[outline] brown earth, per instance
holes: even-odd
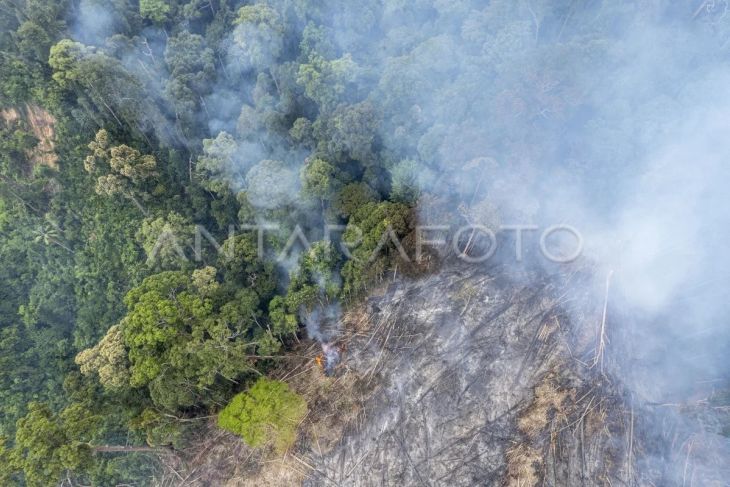
[[[12,107],[0,109],[0,119],[2,119],[7,127],[25,127],[38,141],[37,145],[28,152],[27,156],[33,165],[44,165],[56,170],[58,170],[58,157],[55,151],[55,126],[56,120],[48,111],[36,105],[27,103],[20,109]]]

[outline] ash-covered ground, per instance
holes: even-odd
[[[610,482],[619,485],[633,475],[624,450],[626,422],[621,414],[607,412],[612,407],[622,407],[618,398],[611,395],[612,386],[570,349],[590,347],[592,329],[574,330],[563,308],[568,296],[558,287],[545,281],[506,276],[503,268],[483,269],[462,267],[413,282],[392,283],[383,297],[369,299],[370,329],[349,341],[342,368],[377,387],[363,408],[364,418],[347,428],[340,442],[328,453],[309,452],[306,461],[316,470],[304,485],[461,485],[542,485],[580,485]]]
[[[330,448],[324,448],[311,438],[302,445],[298,462],[307,466],[306,486],[405,486],[666,485],[727,485],[727,442],[713,442],[698,422],[681,417],[671,408],[659,409],[636,398],[611,373],[620,343],[610,343],[618,324],[604,318],[602,301],[597,302],[589,273],[576,272],[561,279],[511,275],[502,267],[487,269],[460,266],[417,281],[392,283],[382,297],[371,297],[368,306],[369,325],[346,339],[344,361],[336,372],[366,392],[358,417],[347,425],[341,438]]]

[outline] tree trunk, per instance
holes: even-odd
[[[109,445],[102,445],[98,446],[92,446],[94,453],[117,452],[157,452],[170,451],[170,448],[166,447],[135,446]]]

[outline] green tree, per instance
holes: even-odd
[[[198,157],[196,170],[203,186],[210,191],[219,194],[224,194],[228,192],[231,185],[242,184],[243,177],[241,165],[239,159],[239,145],[231,135],[224,131],[219,133],[214,139],[203,139],[203,154]]]
[[[333,206],[340,216],[349,217],[355,213],[360,208],[368,203],[375,202],[379,199],[377,193],[369,186],[362,182],[354,182],[344,186],[341,190],[337,192],[334,198]]]
[[[192,284],[202,296],[207,297],[214,296],[220,288],[220,285],[216,278],[217,271],[215,267],[207,266],[203,268],[194,270],[192,274]]]
[[[125,299],[129,312],[120,323],[130,362],[130,382],[133,387],[148,386],[153,401],[159,406],[171,410],[219,400],[238,377],[253,372],[255,358],[260,299],[254,290],[244,288],[228,292],[222,288],[213,294],[201,296],[188,273],[167,271],[146,278],[141,285],[131,290]]]
[[[319,55],[312,55],[306,64],[300,64],[298,70],[297,81],[304,89],[307,96],[318,104],[323,111],[332,111],[342,99],[350,83],[355,80],[357,66],[349,54],[348,54],[340,58],[329,61]]]
[[[122,195],[130,199],[144,214],[146,211],[139,201],[138,196],[147,197],[146,184],[154,179],[158,175],[156,159],[151,155],[143,155],[137,150],[124,144],[110,147],[110,135],[104,128],[96,133],[94,141],[89,143],[88,147],[91,152],[84,160],[84,168],[88,173],[97,176],[95,190],[97,194],[110,196],[117,195]]]
[[[308,118],[300,117],[295,120],[289,132],[292,139],[308,146],[312,145],[313,139],[313,132],[312,123]]]
[[[236,395],[224,409],[219,414],[218,423],[220,427],[239,435],[252,447],[259,447],[271,443],[278,452],[282,453],[294,445],[299,424],[307,413],[307,405],[304,399],[292,391],[286,383],[278,381],[261,378],[247,391]]]
[[[296,333],[299,323],[295,312],[290,311],[285,297],[277,295],[269,303],[269,317],[272,324],[272,332],[277,335],[283,335]]]
[[[87,56],[94,52],[92,49],[80,43],[67,39],[63,39],[50,48],[49,64],[53,71],[53,79],[60,85],[65,88],[72,86],[72,84],[80,80],[82,74],[79,63]]]
[[[323,298],[328,299],[335,299],[340,289],[339,276],[337,272],[340,264],[340,256],[334,249],[331,241],[320,241],[312,244],[310,248],[301,255],[298,268],[293,275],[290,283],[289,290],[295,292],[300,288],[310,285],[319,287],[322,293]]]
[[[340,106],[332,113],[331,117],[320,117],[313,126],[315,135],[320,141],[318,148],[338,160],[354,159],[366,166],[372,166],[376,161],[376,156],[373,151],[373,145],[377,137],[378,123],[379,118],[374,106],[369,101],[350,106],[344,105]]]
[[[28,57],[38,62],[47,62],[51,44],[51,38],[48,31],[33,21],[26,21],[21,24],[16,33],[18,40],[18,45],[20,52],[24,54]]]
[[[385,202],[377,203],[372,202],[360,207],[351,217],[343,236],[344,243],[356,244],[351,251],[352,257],[343,265],[342,274],[344,283],[343,292],[348,295],[359,292],[378,279],[389,269],[390,265],[400,258],[405,250],[402,246],[401,240],[411,228],[409,207],[400,203]]]
[[[49,218],[46,218],[46,222],[39,223],[34,231],[35,236],[34,241],[38,243],[42,243],[45,245],[55,245],[69,252],[73,252],[68,246],[63,243],[61,233],[58,224]]]
[[[245,233],[240,235],[236,235],[224,241],[223,246],[227,251],[219,255],[218,267],[221,271],[225,287],[232,288],[248,288],[253,290],[263,299],[267,299],[273,294],[276,287],[275,271],[274,264],[270,261],[265,259],[266,255],[259,255],[258,240],[255,234]]]
[[[83,475],[97,460],[94,455],[107,452],[153,452],[158,450],[149,446],[111,445],[98,443],[102,417],[79,404],[71,404],[56,415],[45,403],[31,402],[28,406],[28,413],[17,422],[17,426],[13,447],[0,450],[0,454],[6,458],[7,462],[0,470],[6,475],[16,473],[22,474],[24,485],[42,487],[57,484],[65,472]]]
[[[128,386],[130,377],[129,364],[123,336],[119,325],[113,325],[97,345],[82,351],[76,356],[75,361],[80,368],[81,374],[97,374],[100,382],[103,386],[112,390],[117,390]]]
[[[335,251],[330,241],[317,241],[299,257],[298,267],[291,274],[286,296],[276,296],[269,302],[269,316],[272,326],[272,331],[275,335],[280,336],[295,333],[298,327],[300,315],[304,313],[308,313],[319,307],[325,307],[332,303],[336,302],[341,289],[341,281],[339,273],[341,262],[341,255]]]
[[[322,202],[330,200],[335,193],[342,187],[342,181],[343,175],[333,166],[323,159],[315,158],[308,160],[301,171],[302,189],[302,193],[307,197],[313,198]]]
[[[163,23],[168,19],[168,15],[171,10],[169,3],[162,0],[140,0],[139,5],[139,11],[141,16],[157,23]]]
[[[171,135],[164,130],[168,123],[155,103],[150,103],[151,93],[146,93],[144,85],[138,74],[130,71],[118,60],[98,49],[68,39],[64,39],[51,47],[48,64],[52,69],[52,77],[65,92],[75,95],[77,102],[81,109],[77,114],[82,113],[98,126],[114,126],[120,130],[129,130],[131,135],[149,142],[148,133],[154,132],[161,141],[171,142]]]
[[[162,217],[149,217],[145,218],[135,236],[137,241],[145,251],[148,265],[161,268],[178,268],[184,265],[188,258],[186,253],[193,247],[194,226],[183,216],[173,211]]]
[[[263,3],[248,5],[239,8],[237,17],[234,21],[233,42],[229,54],[230,64],[239,72],[247,73],[251,70],[262,70],[274,65],[283,48],[284,34],[284,27],[279,15],[274,9]]]
[[[202,36],[183,31],[168,40],[164,55],[170,72],[170,77],[165,86],[165,93],[174,106],[177,120],[182,124],[183,133],[192,138],[195,131],[199,131],[201,127],[199,121],[202,101],[204,96],[210,93],[215,75],[214,54],[212,50],[206,46]]]
[[[88,465],[91,461],[92,450],[88,443],[83,440],[99,419],[87,412],[86,419],[82,419],[77,406],[71,406],[60,415],[54,415],[47,405],[39,403],[29,403],[28,408],[28,415],[18,420],[11,464],[23,472],[26,484],[33,486],[43,486],[55,484],[65,469],[75,470]]]
[[[390,199],[394,201],[412,205],[415,204],[421,193],[422,187],[426,182],[428,169],[422,165],[411,159],[405,159],[396,164],[391,170],[391,190]]]

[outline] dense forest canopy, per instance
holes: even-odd
[[[151,484],[155,469],[145,449],[182,447],[197,418],[227,410],[225,423],[258,441],[260,431],[242,419],[275,413],[246,410],[254,394],[270,390],[296,418],[306,409],[285,387],[259,379],[302,337],[312,313],[336,313],[392,271],[419,273],[425,269],[401,262],[412,250],[417,220],[447,226],[475,222],[534,222],[556,210],[535,196],[558,181],[569,187],[590,181],[596,206],[609,212],[616,181],[632,176],[632,163],[647,155],[644,140],[668,135],[667,119],[728,79],[717,65],[729,55],[730,17],[718,2],[693,2],[453,0],[265,1],[203,0],[0,0],[0,396],[0,476],[5,484],[49,486],[66,477],[75,485]],[[665,40],[666,51],[651,45],[637,53],[642,37]],[[331,242],[327,225],[340,229]]]

